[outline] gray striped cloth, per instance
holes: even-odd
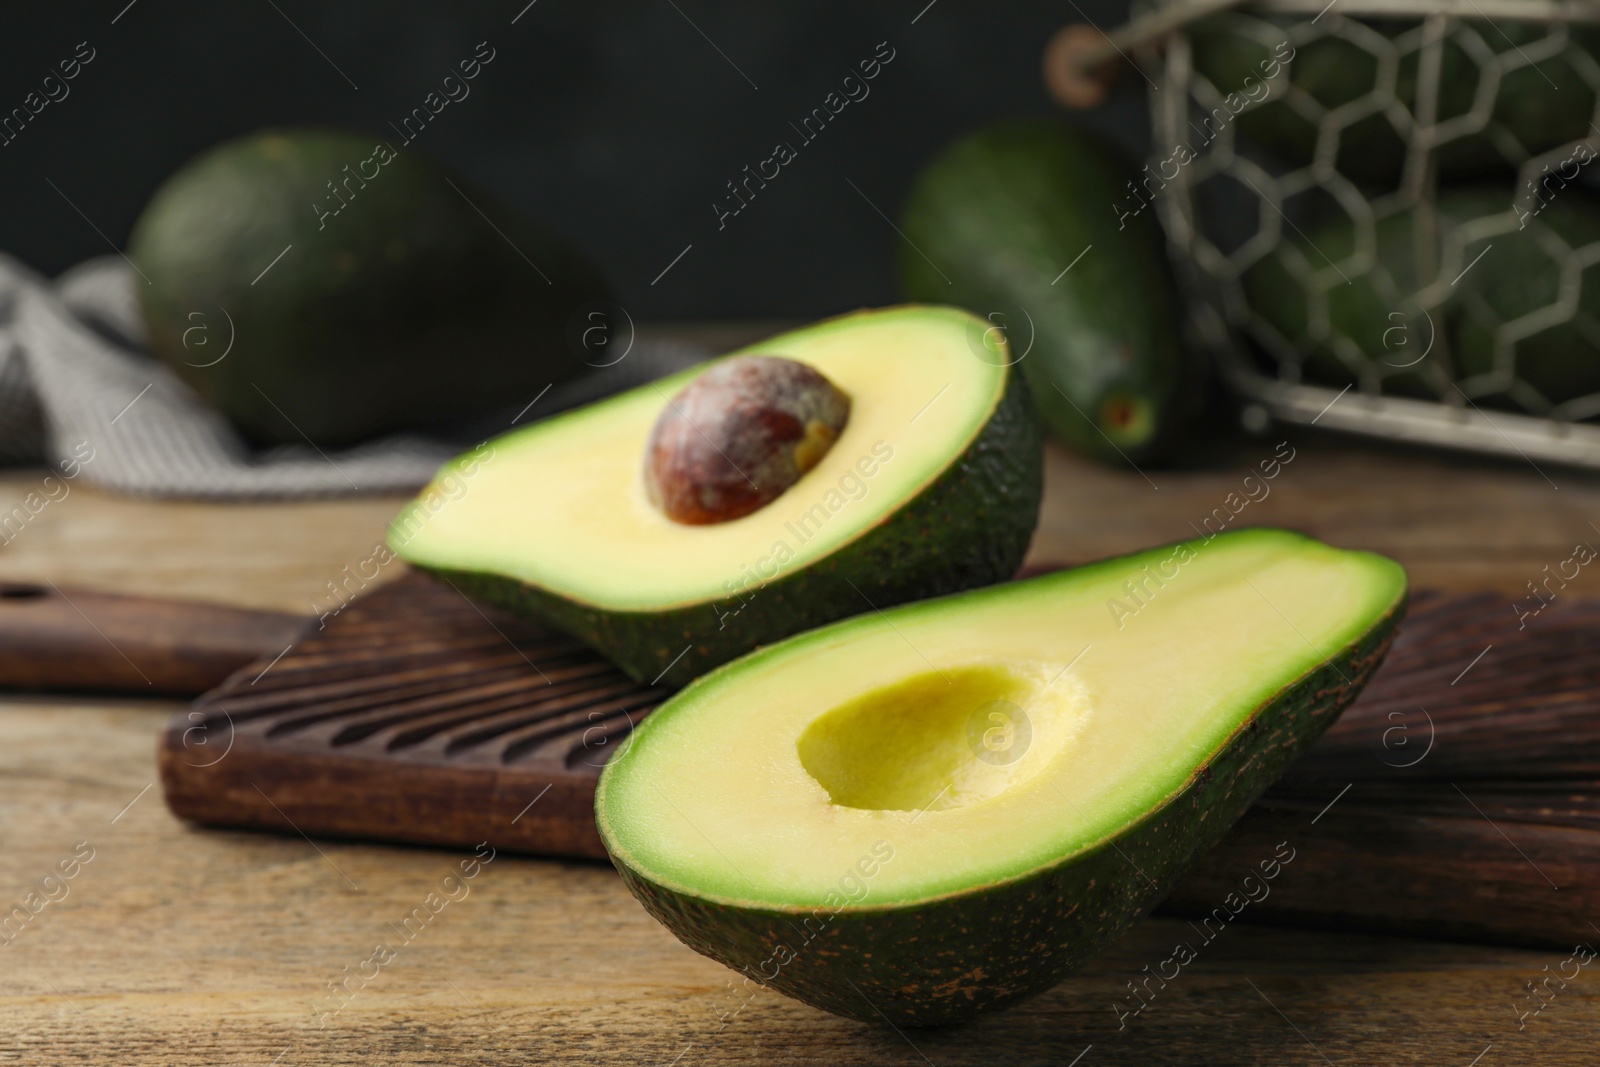
[[[398,434],[325,454],[306,444],[252,450],[229,424],[145,349],[129,265],[117,255],[88,260],[53,282],[0,254],[0,465],[79,467],[84,481],[133,494],[219,499],[280,499],[410,490],[425,484],[440,464],[477,440],[446,441]],[[619,363],[548,390],[517,426],[683,369],[710,355],[694,345],[639,341]],[[508,427],[514,411],[486,433]]]

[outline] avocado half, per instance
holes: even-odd
[[[1380,663],[1406,605],[1407,578],[1398,563],[1374,554],[1339,550],[1296,533],[1258,528],[1182,543],[1037,578],[863,615],[763,649],[702,678],[653,713],[603,771],[595,801],[599,830],[617,868],[644,907],[689,946],[783,993],[838,1014],[910,1027],[953,1023],[1041,992],[1086,962],[1170,891],[1177,878],[1350,703]]]
[[[648,499],[642,474],[648,436],[672,396],[706,368],[700,367],[507,435],[446,465],[435,482],[390,525],[389,542],[398,555],[484,602],[545,621],[584,639],[638,680],[675,686],[759,646],[836,619],[1010,578],[1020,565],[1036,523],[1042,488],[1042,440],[1021,377],[1002,360],[979,358],[971,344],[987,324],[956,308],[914,305],[852,313],[766,340],[733,355],[778,355],[813,366],[851,398],[849,421],[827,454],[776,500],[735,521],[695,526],[673,523]]]

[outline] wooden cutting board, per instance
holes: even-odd
[[[1165,905],[1177,913],[1210,914],[1284,841],[1296,855],[1265,899],[1248,905],[1253,919],[1562,946],[1597,934],[1588,919],[1600,910],[1600,602],[1555,604],[1521,630],[1503,598],[1421,594],[1377,678],[1320,742],[1193,870]],[[629,744],[629,730],[669,694],[634,682],[573,639],[475,605],[449,586],[412,573],[354,601],[286,649],[248,665],[172,720],[161,743],[160,766],[168,804],[177,815],[203,824],[450,846],[489,841],[499,848],[560,856],[603,857],[592,815],[593,788],[604,761]]]
[[[306,621],[302,616],[195,602],[156,599],[62,588],[51,583],[0,581],[0,686],[18,689],[190,696],[205,691],[259,657],[264,649],[283,649],[305,629]]]

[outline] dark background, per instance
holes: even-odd
[[[313,3],[308,0],[231,0],[227,3],[117,0],[9,10],[0,47],[0,112],[8,113],[84,41],[97,52],[61,101],[48,104],[0,154],[0,249],[50,274],[122,243],[155,185],[185,160],[219,140],[269,124],[324,123],[387,131],[485,41],[497,52],[464,99],[445,107],[414,142],[573,239],[605,268],[635,316],[659,319],[815,316],[894,300],[895,232],[872,205],[894,218],[918,168],[953,136],[1002,116],[1053,111],[1039,78],[1040,53],[1055,28],[1087,17],[1106,29],[1126,19],[1126,0],[986,4],[970,0],[903,0],[881,3],[746,4],[717,0],[649,0],[639,3],[510,0],[496,3]],[[846,106],[813,143],[801,147],[791,129],[885,40],[896,52],[862,101]],[[721,232],[712,204],[746,163],[753,167],[786,139],[800,156]],[[1111,104],[1084,118],[1135,148],[1148,136],[1141,81],[1126,76]],[[656,285],[651,281],[690,244],[691,250]]]

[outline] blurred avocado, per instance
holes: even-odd
[[[153,351],[257,445],[304,442],[335,447],[394,430],[446,428],[453,422],[508,406],[584,369],[567,340],[567,324],[584,307],[609,297],[598,271],[565,240],[452,173],[414,148],[358,133],[319,128],[259,131],[216,146],[186,164],[159,187],[134,226],[128,253],[148,284],[135,284]]]
[[[1415,208],[1383,218],[1372,229],[1370,247],[1348,216],[1310,229],[1251,268],[1243,280],[1250,308],[1302,354],[1305,379],[1330,386],[1351,385],[1370,373],[1382,376],[1384,393],[1429,398],[1451,396],[1451,381],[1461,381],[1474,400],[1493,407],[1542,414],[1550,407],[1600,393],[1600,267],[1577,270],[1576,250],[1600,245],[1600,199],[1576,186],[1552,190],[1548,199],[1517,210],[1507,189],[1491,186],[1441,191],[1435,204],[1436,219],[1425,222]],[[1442,304],[1424,312],[1413,297],[1459,271]],[[1294,263],[1308,264],[1324,284],[1308,289]],[[1463,237],[1462,227],[1480,220],[1498,220],[1477,226],[1479,236]]]
[[[1251,15],[1229,14],[1202,21],[1190,32],[1195,70],[1225,97],[1233,96],[1238,131],[1293,167],[1309,166],[1318,147],[1319,124],[1338,108],[1347,114],[1336,132],[1335,170],[1355,181],[1393,189],[1401,178],[1411,117],[1417,108],[1421,52],[1418,20],[1364,20],[1340,36],[1323,36],[1291,48],[1287,28]],[[1440,44],[1437,115],[1444,141],[1435,151],[1440,179],[1455,180],[1513,172],[1521,154],[1536,155],[1590,136],[1597,98],[1587,76],[1600,60],[1600,30],[1575,26],[1534,64],[1524,51],[1546,40],[1550,27],[1507,20],[1493,26],[1467,21]],[[1479,102],[1480,92],[1486,93],[1487,124],[1478,130],[1464,119]],[[1486,63],[1503,69],[1497,80],[1485,83]],[[1392,68],[1393,89],[1385,83]]]

